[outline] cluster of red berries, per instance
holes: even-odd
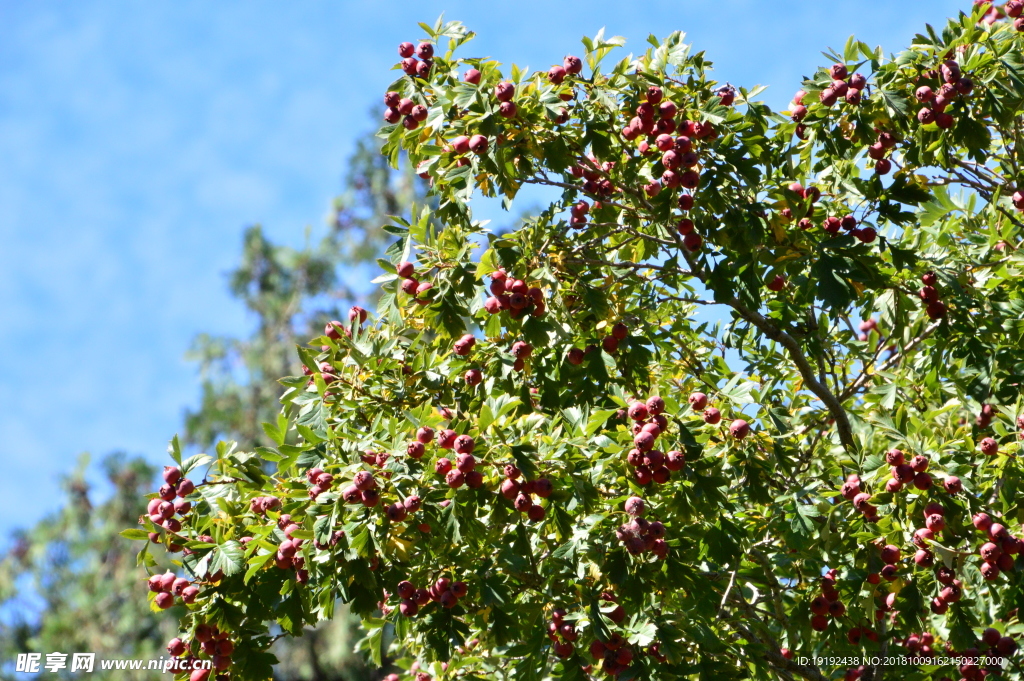
[[[415,130],[420,123],[426,120],[428,113],[427,107],[422,104],[417,104],[411,99],[401,97],[400,93],[393,91],[385,93],[384,100],[386,107],[384,118],[387,123],[395,124],[401,121],[406,130]]]
[[[871,495],[863,491],[864,486],[857,473],[851,473],[847,478],[840,488],[840,493],[843,498],[852,502],[855,509],[862,514],[867,522],[875,522],[879,519],[877,508],[870,503]]]
[[[832,80],[819,94],[819,101],[826,106],[831,107],[841,99],[852,105],[860,104],[863,91],[867,84],[867,79],[863,74],[857,73],[850,75],[846,64],[836,63],[831,66],[829,70]],[[798,91],[792,100],[796,106],[792,112],[792,119],[798,122],[805,116],[807,111],[803,103],[806,93]]]
[[[702,392],[694,392],[688,398],[688,402],[692,410],[696,412],[701,412],[702,418],[705,422],[711,425],[717,425],[721,420],[721,416],[720,411],[716,408],[708,407],[708,398],[706,394]]]
[[[920,85],[915,91],[916,100],[925,105],[917,112],[917,119],[923,125],[934,123],[939,129],[948,129],[954,126],[954,117],[945,110],[953,101],[962,95],[968,95],[973,91],[974,83],[970,78],[962,76],[959,64],[951,59],[946,59],[938,70],[932,70],[925,73],[917,80],[940,80],[941,84],[936,92],[930,85]]]
[[[253,512],[260,515],[266,515],[267,511],[279,508],[282,504],[279,498],[272,496],[262,496],[251,499],[250,506]]]
[[[669,423],[664,413],[665,405],[664,400],[657,395],[648,399],[646,403],[637,401],[631,404],[626,413],[634,422],[632,427],[634,448],[629,451],[626,458],[627,463],[633,467],[636,482],[641,485],[648,485],[652,480],[659,484],[667,483],[671,478],[671,472],[681,470],[685,464],[685,457],[681,451],[670,451],[667,455],[654,448],[655,440],[668,429]]]
[[[434,45],[427,42],[422,42],[415,46],[410,42],[403,42],[398,47],[398,53],[402,58],[400,65],[405,74],[412,77],[426,78],[433,64]],[[420,61],[415,58],[419,57]]]
[[[630,667],[636,653],[633,648],[619,632],[612,632],[606,640],[594,640],[589,647],[589,651],[592,657],[600,663],[602,671],[614,678]],[[625,619],[626,614],[623,608],[618,603],[616,596],[609,592],[603,592],[600,596],[600,600],[605,603],[613,603],[617,606],[607,615],[614,623],[619,624]],[[646,653],[660,662],[666,662],[666,657],[661,654],[657,643],[652,643]],[[588,674],[592,673],[593,669],[592,665],[583,666],[583,671]]]
[[[812,628],[817,631],[824,631],[828,625],[828,618],[838,618],[843,616],[846,611],[845,605],[841,602],[839,593],[836,587],[837,570],[831,568],[821,579],[821,594],[813,599],[810,604],[810,609],[812,613],[811,624]]]
[[[339,320],[331,320],[325,326],[324,331],[324,335],[331,339],[336,341],[340,339],[341,335],[350,336],[351,334],[348,327]],[[349,311],[348,318],[350,323],[358,318],[360,325],[366,321],[368,317],[368,311],[360,306],[352,306]],[[319,366],[322,372],[327,373],[333,370],[329,364],[321,363]],[[304,375],[312,375],[312,371],[307,366],[303,366]],[[330,350],[330,346],[321,346],[321,351],[326,352]],[[333,375],[329,380],[325,375],[325,382],[330,382],[337,379]]]
[[[980,637],[981,643],[988,646],[987,650],[969,649],[965,651],[962,656],[971,659],[983,657],[996,658],[1013,655],[1018,650],[1018,644],[1012,637],[1003,635],[996,629],[988,626],[982,633]],[[960,672],[965,676],[969,678],[982,675],[966,673],[973,670],[965,670],[962,666]]]
[[[554,65],[549,69],[547,76],[550,82],[555,85],[561,85],[567,76],[580,74],[582,70],[582,61],[578,56],[568,55],[563,58],[562,66]]]
[[[452,461],[446,457],[439,458],[434,465],[435,473],[444,476],[449,487],[456,489],[464,484],[473,489],[481,487],[484,481],[482,473],[476,470],[476,460],[472,453],[476,447],[474,438],[465,434],[460,435],[451,429],[443,429],[436,432],[427,426],[417,429],[416,439],[407,445],[406,451],[411,458],[420,459],[425,455],[425,447],[436,439],[439,448],[456,452],[454,467]],[[409,498],[404,506],[410,513],[414,510],[408,508]],[[419,506],[419,498],[416,497],[416,510]]]
[[[697,137],[698,124],[691,121],[687,121],[682,124],[682,133],[674,137],[671,133],[662,132],[653,139],[653,146],[662,153],[660,160],[663,170],[661,174],[660,184],[652,184],[651,189],[647,191],[648,195],[657,195],[662,185],[669,188],[680,187],[695,189],[699,184],[699,173],[697,169],[700,158],[694,147],[693,139]],[[647,141],[642,141],[638,147],[641,154],[645,156],[655,152]],[[701,126],[700,130],[711,130]],[[674,123],[666,121],[673,124],[667,127],[674,127]],[[711,134],[707,131],[705,136]]]
[[[975,420],[976,426],[980,429],[988,428],[991,424],[991,422],[996,413],[995,408],[990,404],[985,403],[981,405],[981,410]]]
[[[158,496],[150,500],[147,507],[149,518],[153,523],[173,533],[178,533],[182,529],[179,521],[172,516],[176,514],[184,516],[191,510],[191,503],[185,500],[187,496],[195,491],[195,484],[187,478],[183,478],[180,469],[176,467],[165,467],[163,474],[164,484],[158,489]]]
[[[854,645],[858,645],[864,637],[873,643],[878,641],[878,635],[876,631],[866,624],[865,625],[852,627],[847,631],[847,638],[850,643]],[[858,676],[854,678],[860,678]]]
[[[327,542],[322,542],[316,539],[313,542],[315,548],[321,551],[327,551],[337,546],[340,541],[345,535],[344,530],[336,530],[331,535]],[[247,544],[252,538],[246,537],[241,540],[243,544]]]
[[[1013,23],[1014,29],[1019,32],[1024,32],[1024,18],[1020,18],[1024,7],[1022,0],[1010,0],[1001,7],[993,5],[992,0],[973,0],[974,6],[985,8],[985,13],[979,23],[990,26],[1006,16],[1015,19]]]
[[[546,314],[546,305],[543,291],[538,286],[530,287],[524,280],[510,278],[504,268],[500,268],[492,273],[489,288],[491,295],[484,301],[484,309],[490,314],[496,314],[502,311],[508,311],[511,319],[519,319],[528,314],[540,318]]]
[[[894,639],[895,643],[900,644],[914,657],[934,657],[939,653],[935,649],[935,636],[930,632],[923,632],[921,633],[912,633],[902,640]]]
[[[487,137],[480,134],[475,134],[471,136],[461,135],[454,138],[443,148],[443,152],[457,155],[456,166],[460,167],[468,165],[472,162],[465,155],[472,152],[478,155],[485,153],[487,151],[489,144]],[[510,102],[506,102],[507,105],[516,106]]]
[[[708,407],[708,398],[706,394],[701,392],[694,392],[689,396],[688,401],[693,411],[700,412],[703,420],[710,425],[716,425],[721,422],[721,411],[713,407]],[[736,419],[730,425],[729,431],[731,436],[738,440],[742,440],[750,434],[751,430],[750,424],[746,421],[742,419]]]
[[[422,606],[429,602],[435,602],[447,609],[454,608],[460,600],[468,594],[469,588],[467,583],[463,581],[452,581],[445,577],[440,577],[426,590],[413,588],[412,596],[407,598],[418,606]],[[403,582],[409,586],[413,585],[408,582]],[[402,589],[402,583],[398,587]],[[409,591],[407,586],[405,592]],[[402,591],[398,594],[401,596]]]
[[[814,186],[805,187],[799,182],[791,182],[787,188],[789,192],[793,194],[798,201],[803,203],[810,202],[803,218],[799,221],[798,225],[801,229],[806,230],[813,226],[813,222],[810,218],[814,215],[815,211],[814,205],[821,197],[821,190]],[[781,217],[787,220],[791,220],[794,216],[793,209],[789,207],[785,207],[780,212]]]
[[[890,582],[895,581],[899,575],[899,563],[902,557],[900,549],[897,546],[889,544],[882,547],[880,551],[880,555],[881,559],[884,564],[880,571],[879,575],[873,576],[869,574],[868,582],[872,584],[878,584],[881,578]]]
[[[617,632],[612,632],[605,641],[596,640],[591,643],[589,650],[591,656],[600,662],[602,671],[615,678],[622,672],[629,668],[635,656],[633,648],[623,636]],[[664,662],[664,658],[656,647],[652,646],[653,650],[649,651],[651,655]],[[602,593],[601,599],[610,602],[617,602],[614,595],[609,593]],[[623,611],[618,619],[608,616],[617,623],[626,615]],[[621,610],[621,605],[616,611]]]
[[[617,189],[614,184],[608,176],[617,164],[612,161],[601,163],[592,155],[587,155],[586,162],[572,166],[571,173],[573,177],[585,179],[582,188],[584,192],[592,195],[604,197],[612,195]],[[594,206],[595,211],[603,207],[601,202],[596,202]]]
[[[567,614],[564,609],[557,608],[552,611],[548,627],[548,637],[553,643],[552,648],[554,653],[561,659],[566,659],[572,656],[575,651],[574,642],[578,639],[578,635],[573,624],[565,620]]]
[[[497,84],[494,89],[494,96],[498,103],[498,114],[504,118],[514,118],[518,112],[518,106],[512,101],[515,95],[516,89],[514,84],[508,81],[504,81]],[[486,137],[484,141],[485,146],[481,149],[475,149],[471,146],[470,148],[479,153],[486,150]]]
[[[342,497],[346,503],[353,504],[361,504],[368,508],[374,507],[379,503],[380,497],[376,480],[373,474],[369,471],[361,470],[354,475],[352,484],[342,490]]]
[[[681,126],[683,134],[673,138],[667,134],[659,135],[654,141],[655,146],[664,152],[660,160],[663,168],[660,181],[655,180],[644,186],[645,193],[652,198],[660,193],[662,187],[669,188],[682,187],[691,190],[697,189],[700,183],[700,173],[698,168],[699,156],[693,149],[693,140],[718,135],[710,123],[698,123],[686,120]],[[653,152],[647,142],[641,142],[638,148],[642,154],[647,155]],[[670,141],[672,146],[668,147]]]
[[[335,368],[328,361],[318,362],[317,367],[322,379],[326,385],[330,385],[338,380]],[[302,366],[303,374],[311,377],[307,382],[307,387],[312,387],[316,384],[313,376],[315,372],[305,365]],[[326,327],[335,331],[335,335],[330,337],[335,340],[340,336],[336,336],[338,327],[334,326],[335,322],[332,322]],[[325,392],[325,397],[330,397],[333,393]],[[345,328],[346,336],[349,331]],[[324,350],[326,352],[329,348]]]
[[[309,498],[315,501],[319,495],[329,490],[333,484],[334,480],[334,476],[317,467],[309,469],[306,473],[306,478],[311,486],[308,492]]]
[[[391,455],[386,452],[376,452],[372,450],[364,450],[360,458],[363,463],[372,467],[383,469]],[[382,470],[378,473],[383,477],[387,479],[391,479],[391,471],[386,470]]]
[[[840,230],[844,230],[863,243],[873,243],[877,237],[877,231],[872,227],[859,227],[855,216],[849,214],[842,217],[834,216],[827,216],[822,224],[823,231],[831,235],[839,234]],[[815,212],[814,204],[821,198],[821,192],[817,187],[811,186],[804,188],[800,182],[794,182],[789,185],[788,190],[799,199],[811,202],[804,217],[799,220],[798,227],[803,230],[809,230],[814,224],[811,218]],[[793,210],[787,206],[780,213],[784,219],[789,220],[793,218]],[[779,284],[780,289],[784,282]]]
[[[421,508],[422,500],[417,494],[408,495],[403,501],[397,501],[389,505],[384,511],[392,523],[405,521],[409,514],[415,513]],[[419,527],[421,531],[429,532],[429,525],[420,523]]]
[[[587,201],[581,199],[575,203],[570,208],[570,216],[569,223],[571,227],[582,229],[587,223],[587,215],[589,214],[591,207]],[[595,205],[595,209],[601,208],[598,201]]]
[[[622,136],[629,141],[633,141],[641,136],[670,135],[677,131],[677,125],[674,119],[678,112],[678,108],[672,100],[665,99],[662,88],[655,86],[651,86],[641,95],[644,101],[638,104],[635,110],[635,114],[621,130]]]
[[[399,606],[399,611],[403,616],[412,617],[418,614],[420,608],[431,602],[437,602],[443,607],[449,609],[454,607],[460,599],[468,595],[468,586],[465,582],[459,581],[454,582],[442,576],[428,589],[417,588],[410,580],[404,580],[397,585],[397,594],[401,600]]]
[[[458,435],[454,440],[452,448],[457,452],[454,463],[446,457],[438,458],[434,465],[435,474],[445,477],[446,484],[453,489],[457,489],[465,485],[473,490],[479,488],[485,483],[482,473],[476,469],[476,460],[472,453],[474,446],[474,439],[467,435]],[[443,431],[442,435],[447,434],[451,431]]]
[[[1014,570],[1014,560],[1013,556],[1021,552],[1024,547],[1024,542],[1012,536],[1004,525],[994,522],[987,513],[978,513],[971,518],[976,529],[985,534],[988,540],[979,547],[979,554],[983,560],[980,571],[985,580],[991,581],[997,578],[1001,572]]]
[[[554,492],[554,486],[550,479],[543,477],[532,480],[518,481],[522,474],[520,470],[513,464],[508,464],[503,468],[506,479],[502,481],[499,491],[502,496],[512,502],[514,508],[521,513],[525,513],[532,522],[538,522],[544,519],[546,514],[545,508],[533,500],[533,495],[542,498],[548,498]]]
[[[292,569],[296,571],[296,576],[298,583],[308,583],[308,571],[304,569],[305,559],[299,553],[304,543],[302,539],[293,537],[294,532],[301,530],[301,526],[293,521],[290,514],[282,514],[277,521],[277,526],[286,537],[279,545],[275,557],[275,564],[277,568],[284,570]]]
[[[891,466],[891,478],[886,485],[886,491],[892,493],[900,491],[905,484],[912,484],[916,489],[924,491],[930,489],[933,483],[932,477],[927,471],[930,461],[925,455],[915,455],[908,462],[903,451],[893,448],[886,452],[885,458],[887,463]],[[947,491],[953,494],[958,493],[961,489],[959,479],[951,476],[945,480],[943,484]]]
[[[923,286],[919,289],[918,296],[926,305],[926,312],[929,317],[934,320],[944,318],[947,313],[947,308],[945,304],[941,302],[938,289],[936,288],[938,283],[936,274],[930,271],[922,275],[921,279]]]
[[[476,343],[475,335],[467,333],[460,337],[453,345],[453,352],[459,356],[467,356],[470,354]]]
[[[930,601],[930,608],[933,613],[941,615],[947,612],[950,604],[957,602],[962,598],[963,592],[963,585],[962,581],[956,578],[955,572],[951,569],[943,565],[936,570],[936,580],[939,585],[939,593]]]
[[[176,595],[186,604],[193,603],[199,592],[199,588],[191,583],[186,579],[178,577],[170,572],[160,575],[153,575],[148,580],[148,587],[150,591],[156,594],[155,599],[156,605],[162,609],[167,609],[174,605]]]
[[[868,156],[875,161],[875,172],[879,175],[884,175],[889,173],[892,167],[892,163],[890,159],[885,157],[896,145],[898,140],[893,133],[887,131],[879,130],[876,142],[868,147]]]
[[[513,370],[518,371],[522,371],[525,366],[525,361],[532,353],[532,345],[524,341],[517,341],[510,347],[510,354],[514,357],[513,366]]]
[[[642,517],[645,511],[644,501],[639,497],[630,497],[625,504],[626,513],[633,517],[630,521],[620,526],[616,531],[616,535],[631,555],[637,556],[649,551],[659,559],[667,558],[669,548],[664,538],[666,534],[666,527],[659,521],[648,521]]]
[[[1024,1],[1020,0],[1010,0],[1002,7],[1007,16],[1014,19],[1013,25],[1015,30],[1019,32],[1024,32],[1024,7]]]
[[[420,281],[415,277],[416,273],[414,264],[407,261],[402,261],[397,267],[397,274],[402,280],[400,284],[401,291],[408,295],[413,297],[418,304],[423,305],[429,304],[430,300],[430,292],[433,287],[432,283],[427,281]]]
[[[683,215],[679,220],[676,227],[677,231],[683,238],[683,244],[686,249],[691,252],[695,252],[699,250],[703,243],[703,239],[700,234],[695,231],[695,226],[693,220]],[[677,204],[680,210],[685,213],[691,210],[694,204],[693,194],[683,193],[678,198]]]
[[[590,644],[589,651],[592,656],[600,662],[602,671],[612,677],[616,677],[622,672],[629,668],[635,656],[632,647],[618,632],[611,634],[606,641],[595,640]]]
[[[932,567],[934,563],[934,555],[927,547],[937,534],[946,528],[945,509],[939,504],[933,501],[924,508],[925,527],[916,529],[911,540],[919,548],[914,556],[914,562],[919,567],[925,568]]]
[[[214,670],[223,671],[229,668],[231,663],[231,656],[235,649],[228,632],[221,632],[215,625],[199,624],[196,628],[194,634],[194,640],[200,644],[199,651],[210,658]],[[182,668],[193,668],[192,662],[199,659],[191,654],[189,644],[177,637],[170,640],[166,647],[171,657],[180,657],[185,654],[190,653],[190,659]],[[210,669],[196,669],[191,674],[190,681],[204,681],[209,675]],[[202,676],[197,672],[205,672]]]
[[[601,348],[606,352],[610,354],[615,354],[619,347],[620,342],[628,338],[629,334],[628,328],[625,324],[620,322],[613,326],[610,334],[604,337],[601,342]],[[569,349],[566,354],[566,361],[572,365],[577,366],[582,364],[586,356],[598,351],[598,347],[594,344],[590,344],[584,349],[574,347]]]
[[[873,243],[877,237],[877,232],[874,228],[869,226],[863,227],[858,227],[858,222],[855,216],[849,214],[841,218],[836,216],[827,216],[822,226],[825,232],[832,235],[839,233],[840,229],[847,231],[849,234],[863,243]]]

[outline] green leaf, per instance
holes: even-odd
[[[584,433],[588,436],[592,435],[602,428],[608,418],[617,413],[616,409],[611,409],[609,410],[599,410],[592,413],[587,423]]]
[[[125,529],[118,534],[123,537],[130,540],[142,540],[149,541],[149,534],[147,531],[140,529]]]
[[[243,583],[248,584],[253,576],[261,570],[265,564],[274,558],[274,553],[265,553],[267,554],[257,555],[249,559],[249,567],[244,576]]]
[[[230,540],[214,549],[210,563],[210,572],[213,573],[220,571],[226,576],[231,576],[240,572],[245,562],[244,556],[244,552],[240,544],[234,540]]]

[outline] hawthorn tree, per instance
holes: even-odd
[[[154,607],[188,604],[171,655],[213,659],[217,675],[245,680],[271,676],[270,644],[334,615],[339,600],[363,616],[364,648],[376,663],[395,658],[398,678],[532,679],[822,678],[1018,678],[1022,504],[1018,503],[1024,332],[1021,146],[1024,79],[1021,2],[985,4],[915,38],[910,49],[890,59],[853,38],[804,84],[787,112],[774,113],[751,92],[711,81],[709,61],[674,33],[636,57],[607,60],[622,38],[584,38],[584,51],[539,74],[455,54],[473,35],[458,22],[423,25],[424,41],[399,45],[401,77],[385,93],[384,154],[393,162],[405,153],[429,182],[436,206],[383,228],[398,239],[380,261],[382,290],[375,316],[358,307],[297,349],[304,375],[284,378],[283,410],[264,430],[274,445],[245,450],[223,442],[210,454],[183,458],[175,440],[165,481],[133,535],[181,552],[179,573],[149,577]],[[474,194],[511,200],[529,185],[549,188],[552,203],[512,232],[494,235],[470,213]]]

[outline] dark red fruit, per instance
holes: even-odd
[[[485,136],[477,134],[472,136],[469,141],[469,149],[475,153],[481,154],[487,151],[488,147],[488,141]]]
[[[509,82],[500,82],[495,88],[495,97],[500,101],[510,101],[513,97],[515,93],[515,86]]]
[[[786,284],[786,278],[780,274],[776,274],[773,278],[766,283],[766,288],[774,292],[782,291]]]

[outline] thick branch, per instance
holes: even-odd
[[[797,340],[760,314],[747,308],[738,299],[729,304],[741,317],[751,323],[769,338],[777,342],[786,348],[802,377],[807,388],[825,404],[834,420],[843,446],[848,451],[855,449],[855,444],[847,415],[841,403],[825,384],[818,380],[812,367],[801,349]]]

